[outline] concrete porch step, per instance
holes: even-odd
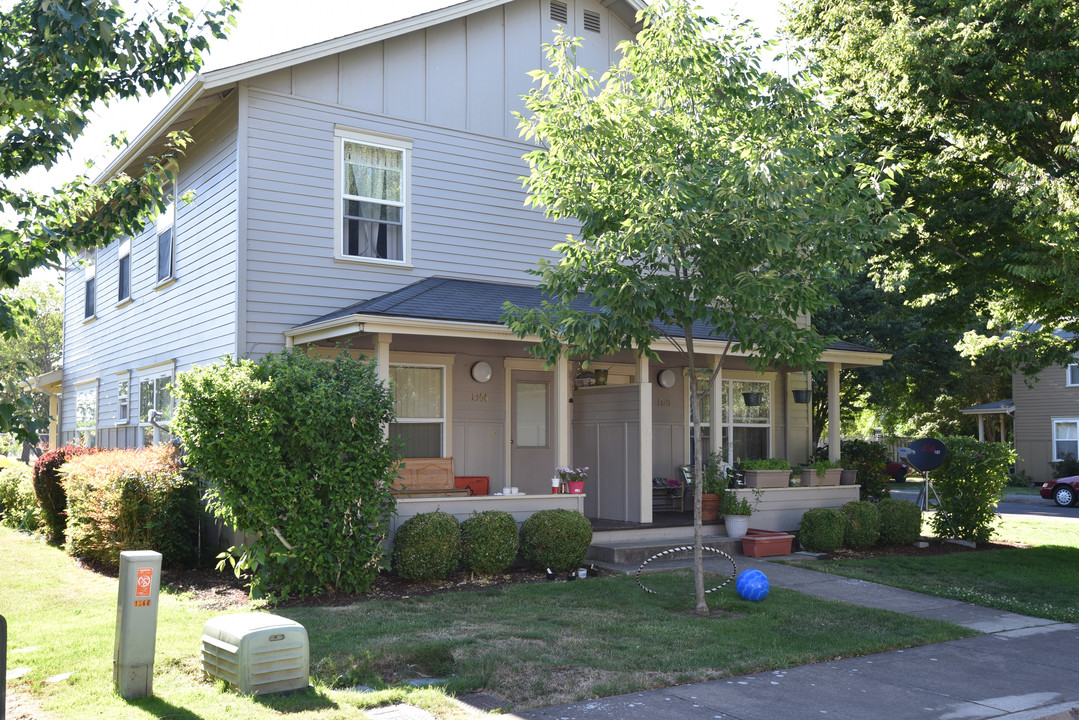
[[[676,547],[694,545],[692,536],[666,537],[646,539],[608,540],[593,541],[586,555],[586,562],[591,562],[599,566],[612,569],[616,566],[632,566],[634,572],[639,565],[647,559],[666,550]],[[713,535],[704,537],[704,544],[733,555],[741,553],[741,539],[733,539],[725,535]],[[688,558],[693,557],[690,549],[683,554]]]

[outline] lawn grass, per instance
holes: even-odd
[[[1027,544],[1031,547],[959,553],[932,557],[881,557],[862,560],[831,560],[814,562],[809,568],[1022,614],[1067,622],[1079,622],[1079,522],[1026,516],[1004,516],[997,522],[993,539],[1002,542]]]
[[[9,667],[31,667],[31,673],[9,685],[9,690],[31,694],[53,719],[177,717],[181,720],[255,720],[273,714],[316,720],[363,718],[363,709],[405,701],[448,720],[464,715],[442,690],[404,688],[404,680],[426,676],[446,677],[451,693],[481,688],[519,709],[676,684],[948,640],[973,634],[958,626],[813,598],[776,588],[762,604],[740,601],[729,586],[709,596],[714,617],[698,618],[693,614],[692,582],[688,572],[650,576],[649,582],[659,595],[645,595],[630,577],[513,586],[497,590],[451,593],[393,601],[369,601],[345,607],[291,607],[272,611],[301,622],[309,632],[314,688],[303,693],[257,699],[240,696],[201,678],[199,644],[203,622],[222,613],[199,608],[190,597],[165,593],[160,597],[153,698],[125,703],[112,690],[112,657],[117,581],[88,573],[56,549],[5,528],[0,533],[0,611],[9,622]],[[344,689],[365,682],[380,691],[362,694]],[[44,678],[69,671],[74,675],[60,682],[44,683]]]

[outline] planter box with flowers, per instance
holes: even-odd
[[[748,460],[743,462],[742,467],[747,487],[754,488],[784,488],[788,487],[791,471],[791,466],[787,461],[780,458],[772,458],[765,460]]]
[[[840,484],[841,479],[842,469],[838,463],[822,460],[802,468],[802,487],[821,486],[836,486]]]
[[[588,467],[578,468],[555,468],[561,482],[565,488],[562,492],[573,494],[584,494],[584,484],[587,478]]]

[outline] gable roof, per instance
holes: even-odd
[[[100,182],[132,166],[159,146],[168,133],[191,127],[218,103],[229,95],[240,81],[430,27],[510,3],[515,0],[464,0],[437,9],[391,22],[363,29],[335,38],[231,66],[197,74],[176,92],[165,107],[108,165],[97,178]],[[647,6],[649,0],[608,0],[603,4],[629,27],[636,29],[636,13]]]
[[[419,328],[426,332],[461,330],[465,328],[487,327],[492,336],[508,338],[513,336],[502,323],[503,305],[506,300],[522,308],[539,308],[544,300],[552,300],[536,287],[441,277],[430,277],[388,293],[362,301],[296,326],[285,334],[296,342],[307,342],[308,337],[315,339],[324,332],[329,332],[329,337],[363,331],[374,332],[374,327],[388,327],[395,322],[412,325],[419,320]],[[843,362],[848,365],[880,365],[891,355],[845,341],[838,341],[827,345],[823,360]],[[694,323],[694,336],[704,352],[712,346],[723,346],[729,338],[704,323]],[[580,297],[572,304],[576,310],[597,311],[586,297]],[[660,325],[663,331],[674,336],[681,336],[681,330],[672,326]]]

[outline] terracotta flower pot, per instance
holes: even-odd
[[[720,501],[720,495],[712,493],[705,493],[701,495],[702,503],[702,521],[709,522],[717,521]]]

